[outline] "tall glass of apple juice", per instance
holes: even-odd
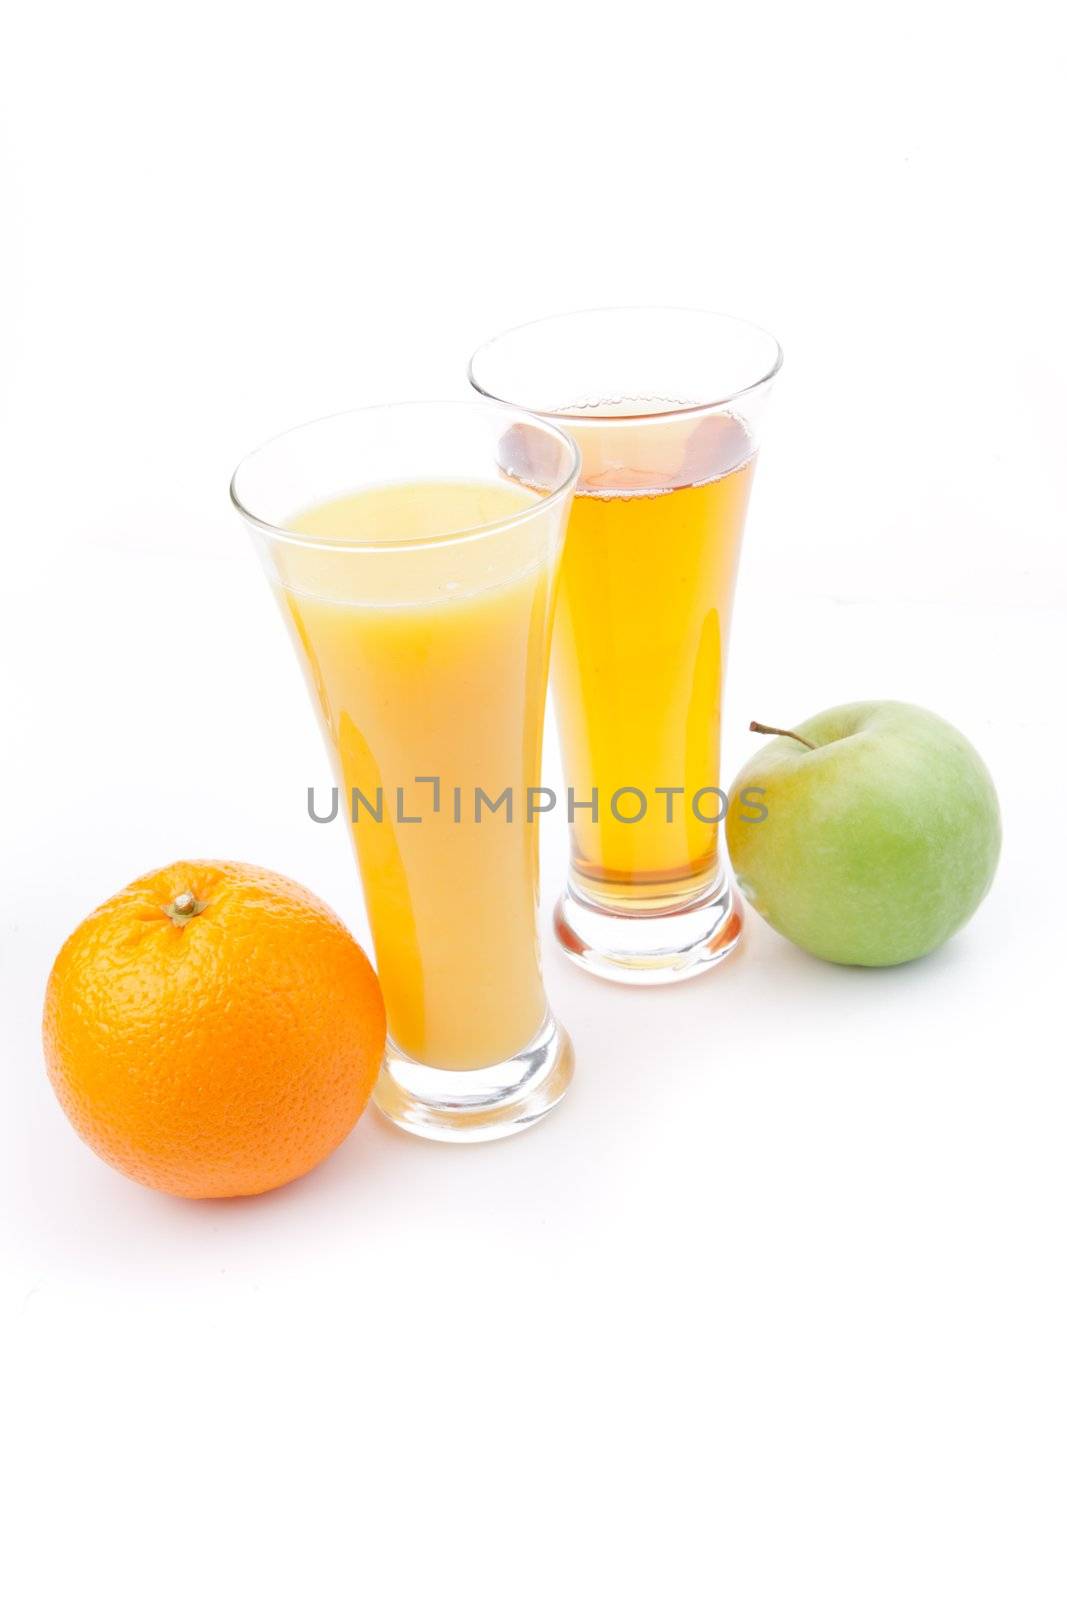
[[[731,952],[740,934],[741,912],[719,853],[719,825],[724,813],[719,766],[722,694],[734,586],[764,407],[782,356],[775,338],[748,323],[711,313],[664,309],[606,309],[556,317],[513,330],[485,344],[471,360],[470,381],[482,395],[526,408],[566,429],[580,446],[582,466],[566,537],[552,665],[553,696],[567,780],[572,849],[568,881],[556,912],[556,934],[577,963],[616,981],[645,984],[676,982],[709,968]]]
[[[572,1073],[572,1047],[545,1001],[537,926],[540,758],[558,561],[579,460],[574,442],[553,425],[496,405],[448,403],[390,406],[328,418],[280,436],[247,458],[234,475],[231,498],[250,524],[320,715],[358,859],[390,1031],[374,1101],[387,1117],[412,1132],[439,1140],[482,1140],[511,1134],[537,1121],[563,1095]]]

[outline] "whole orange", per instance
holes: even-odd
[[[283,1185],[312,1169],[344,1140],[366,1106],[381,1062],[385,1035],[384,1009],[377,977],[361,949],[327,905],[294,881],[257,867],[224,861],[184,861],[139,878],[92,913],[63,945],[49,977],[44,1012],[44,1043],[51,1082],[73,1127],[98,1154],[129,1177],[170,1194],[200,1198],[252,1195]]]

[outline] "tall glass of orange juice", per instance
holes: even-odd
[[[388,1016],[388,1048],[374,1098],[383,1114],[410,1131],[441,1140],[480,1140],[503,1136],[533,1124],[563,1095],[572,1072],[571,1046],[545,1001],[537,926],[539,785],[543,719],[559,556],[579,459],[573,440],[550,424],[496,406],[463,403],[390,406],[329,418],[283,435],[246,458],[235,474],[231,494],[254,534],[321,719],[338,779],[333,800],[354,841]]]
[[[582,465],[566,538],[552,665],[553,696],[566,774],[572,865],[555,916],[562,947],[580,964],[616,981],[645,984],[675,982],[701,972],[729,955],[740,935],[741,913],[719,850],[725,803],[719,767],[722,696],[734,586],[764,407],[782,356],[775,338],[748,323],[703,311],[628,309],[575,313],[520,327],[484,345],[471,360],[470,381],[482,395],[523,407],[565,428],[580,446]]]

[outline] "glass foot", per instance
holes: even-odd
[[[506,1137],[535,1125],[563,1096],[573,1075],[573,1046],[565,1030],[549,1015],[538,1034],[522,1052],[502,1063],[483,1068],[461,1071],[430,1067],[412,1059],[387,1039],[385,1058],[373,1094],[374,1105],[386,1118],[405,1130],[425,1138],[449,1142],[480,1142]]]
[[[727,877],[697,901],[678,908],[624,911],[616,905],[610,910],[596,904],[569,882],[557,905],[554,920],[556,936],[567,955],[580,967],[610,981],[639,986],[663,985],[683,981],[709,970],[727,957],[737,945],[742,929],[741,902]]]

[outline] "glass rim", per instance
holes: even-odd
[[[553,422],[595,421],[599,425],[644,422],[690,415],[717,409],[755,391],[775,377],[783,364],[783,351],[778,339],[760,324],[731,314],[696,307],[628,304],[617,306],[598,306],[551,314],[514,325],[500,332],[477,347],[468,361],[467,376],[471,387],[486,400],[512,406]],[[598,414],[591,408],[583,413],[581,408],[569,412],[546,409],[530,410],[528,402],[508,399],[481,384],[475,374],[475,364],[483,354],[512,336],[551,324],[560,324],[570,320],[627,315],[628,314],[661,314],[714,320],[748,330],[770,341],[774,352],[771,365],[751,382],[734,388],[721,397],[656,411]]]
[[[302,422],[273,435],[242,457],[229,480],[229,499],[244,521],[274,540],[334,552],[391,553],[441,547],[487,537],[543,513],[573,491],[579,477],[581,462],[579,447],[566,431],[544,416],[488,398],[481,400],[415,400],[381,403],[333,412]],[[563,482],[542,495],[536,502],[511,514],[438,535],[412,539],[375,540],[349,539],[324,539],[281,526],[255,514],[241,497],[237,480],[246,467],[265,452],[293,436],[341,419],[367,418],[414,410],[510,416],[513,421],[517,418],[554,437],[562,446],[570,467]],[[389,486],[369,480],[364,487],[371,489]],[[418,482],[414,477],[389,482]]]

